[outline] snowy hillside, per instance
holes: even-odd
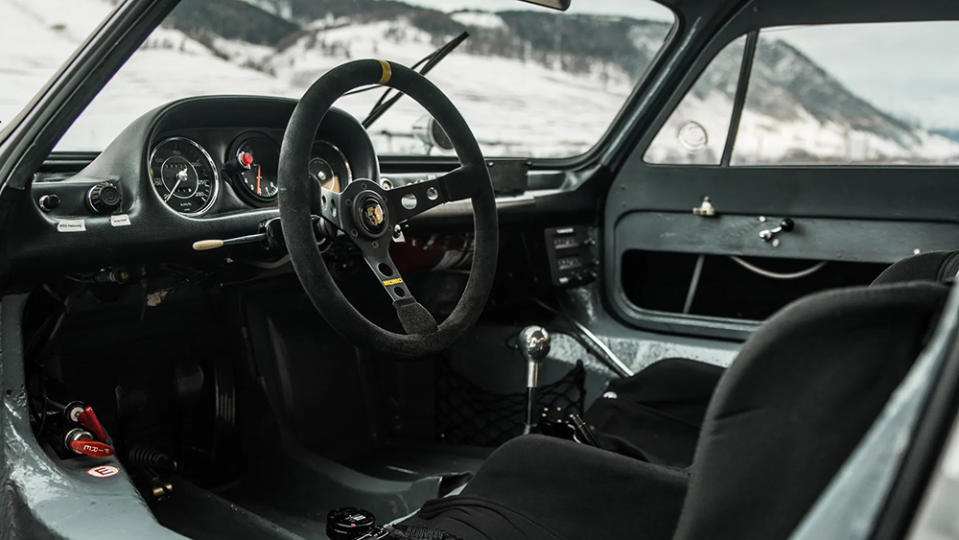
[[[732,164],[847,162],[887,162],[901,160],[910,162],[951,163],[959,162],[959,142],[908,124],[878,109],[852,93],[841,83],[794,47],[781,40],[762,38],[757,49],[742,118],[732,156]],[[743,40],[739,40],[720,53],[704,73],[656,139],[647,154],[647,160],[659,163],[679,162],[716,163],[721,154],[735,94]],[[689,122],[694,122],[704,127],[709,140],[704,149],[692,153],[672,140],[680,128]]]
[[[564,156],[583,152],[602,135],[661,46],[669,29],[666,23],[611,16],[558,14],[542,11],[459,11],[448,13],[387,0],[184,0],[99,96],[60,143],[61,150],[100,150],[136,116],[174,99],[203,94],[259,94],[297,97],[329,68],[351,59],[377,57],[411,65],[463,30],[471,37],[428,75],[460,108],[488,155]],[[959,160],[959,142],[904,123],[858,98],[801,52],[782,41],[764,41],[759,48],[734,158],[739,164],[790,161],[921,159],[936,162]],[[112,5],[111,0],[0,0],[4,16],[4,32],[0,32],[0,76],[6,92],[0,93],[0,121],[9,120]],[[720,151],[735,89],[739,58],[733,53],[718,60],[701,78],[649,152],[655,160],[711,161]],[[411,127],[425,112],[409,99],[403,99],[370,129],[380,153],[423,153],[424,146],[411,135]],[[677,130],[691,120],[706,128],[708,147],[691,155],[675,142]],[[338,104],[362,119],[381,93],[380,90],[343,98]]]
[[[99,0],[48,0],[40,3],[30,0],[3,0],[0,4],[0,81],[3,89],[0,93],[0,122],[4,123],[18,112],[70,55],[84,38],[112,8],[111,3]]]
[[[500,154],[523,154],[532,150],[541,155],[566,155],[583,151],[599,138],[622,104],[630,90],[630,79],[620,71],[605,80],[594,74],[572,74],[537,63],[499,57],[457,52],[451,55],[430,72],[429,78],[449,95],[489,152]],[[435,48],[433,36],[401,19],[321,28],[307,32],[270,59],[267,69],[298,87],[305,87],[327,70],[349,59],[384,56],[410,66]],[[401,101],[373,127],[373,132],[408,133],[413,123],[424,114],[422,108],[408,99]],[[342,98],[340,105],[362,117],[380,95],[377,91]],[[380,135],[379,148],[394,152],[421,151],[420,143],[408,138]]]

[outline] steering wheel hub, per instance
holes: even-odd
[[[368,238],[378,238],[384,234],[387,230],[389,219],[386,203],[380,195],[373,191],[363,191],[356,197],[354,206],[355,210],[354,218],[360,229]]]

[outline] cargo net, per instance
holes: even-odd
[[[526,393],[501,394],[487,391],[475,385],[462,375],[453,371],[448,359],[439,362],[436,399],[437,429],[440,439],[448,443],[481,446],[497,446],[522,433],[526,414]],[[539,387],[537,398],[537,412],[544,407],[559,408],[565,413],[583,414],[585,390],[585,371],[582,362],[578,361],[574,367],[556,382]]]

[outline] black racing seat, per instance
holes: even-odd
[[[695,452],[695,464],[689,477],[681,471],[652,464],[596,448],[540,436],[518,437],[495,451],[460,495],[427,503],[419,513],[399,526],[410,528],[410,538],[443,538],[441,531],[464,540],[708,539],[765,540],[787,538],[869,428],[922,349],[937,320],[950,288],[940,283],[914,282],[825,291],[790,304],[763,324],[744,345],[735,362],[724,372],[707,410]]]
[[[587,421],[596,429],[598,439],[603,447],[633,457],[668,466],[685,467],[691,464],[699,432],[708,403],[719,380],[725,370],[720,367],[682,358],[667,358],[659,361],[631,377],[611,381],[607,397],[598,399],[586,414]],[[959,250],[926,253],[906,258],[890,266],[877,277],[872,285],[918,281],[944,282],[953,279],[959,272]]]

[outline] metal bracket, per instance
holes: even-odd
[[[710,200],[710,196],[704,196],[700,205],[692,209],[692,214],[703,217],[714,217],[716,214],[716,210]]]

